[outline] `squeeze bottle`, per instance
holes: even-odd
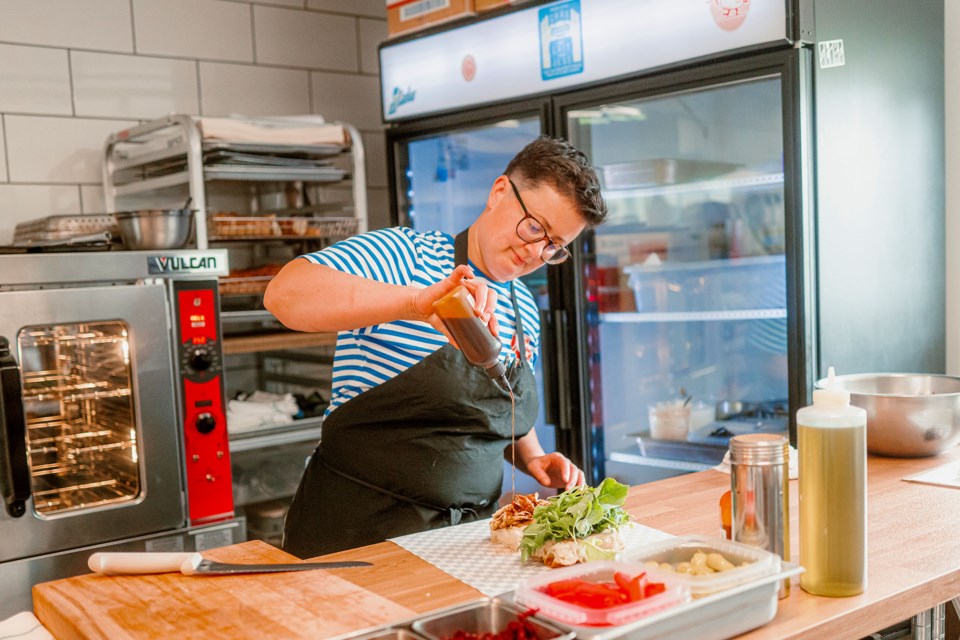
[[[830,366],[826,387],[813,391],[813,404],[797,411],[797,442],[799,467],[800,563],[806,570],[800,577],[800,587],[810,593],[822,596],[851,596],[864,592],[867,580],[866,482],[867,478],[866,423],[867,415],[864,409],[850,405],[850,394],[836,383],[834,369]]]
[[[468,362],[485,370],[487,375],[507,391],[511,390],[506,374],[506,368],[500,360],[501,343],[491,332],[474,310],[471,296],[463,286],[458,286],[433,304],[433,310],[456,341]]]

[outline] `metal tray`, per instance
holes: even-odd
[[[588,640],[651,640],[667,638],[683,638],[687,640],[721,640],[747,632],[770,622],[777,615],[779,583],[805,571],[796,564],[783,562],[780,572],[667,609],[627,625],[612,627],[577,627],[536,615],[530,618],[531,623],[542,627],[547,635],[537,634],[539,640],[552,639],[569,640],[573,638]],[[453,632],[459,629],[481,633],[491,630],[488,622],[495,618],[508,622],[520,612],[509,593],[497,598],[488,598],[422,615],[411,619],[355,633],[341,635],[337,639],[370,640],[376,639],[391,640],[440,640],[451,637]],[[496,617],[510,611],[514,612],[512,618]]]

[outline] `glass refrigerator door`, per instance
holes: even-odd
[[[594,234],[594,254],[585,260],[588,305],[599,312],[588,315],[593,339],[590,350],[593,425],[602,425],[606,473],[634,483],[706,468],[720,462],[732,434],[788,431],[788,391],[783,144],[780,76],[774,76],[567,112],[571,141],[589,155],[600,176],[611,215]]]
[[[474,128],[453,129],[404,141],[399,148],[400,175],[402,180],[398,199],[402,223],[420,231],[437,230],[454,235],[470,226],[484,208],[489,191],[495,179],[503,173],[512,157],[541,133],[540,116],[531,116],[524,118],[512,118]],[[547,309],[547,275],[545,267],[522,279],[537,299],[541,309]],[[547,452],[555,450],[554,426],[545,424],[542,401],[535,427],[541,443]],[[521,493],[543,491],[532,478],[517,473],[516,490]],[[536,361],[535,369],[539,398],[544,398],[542,357]],[[512,483],[511,466],[505,462],[504,493],[511,491]]]

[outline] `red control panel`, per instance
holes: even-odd
[[[179,281],[174,283],[178,321],[178,366],[183,404],[185,461],[190,523],[194,525],[234,517],[232,480],[224,401],[222,354],[220,342],[216,282],[201,282]]]

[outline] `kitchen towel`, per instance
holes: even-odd
[[[54,640],[54,638],[35,616],[32,612],[27,611],[16,614],[8,619],[0,621],[0,640]]]

